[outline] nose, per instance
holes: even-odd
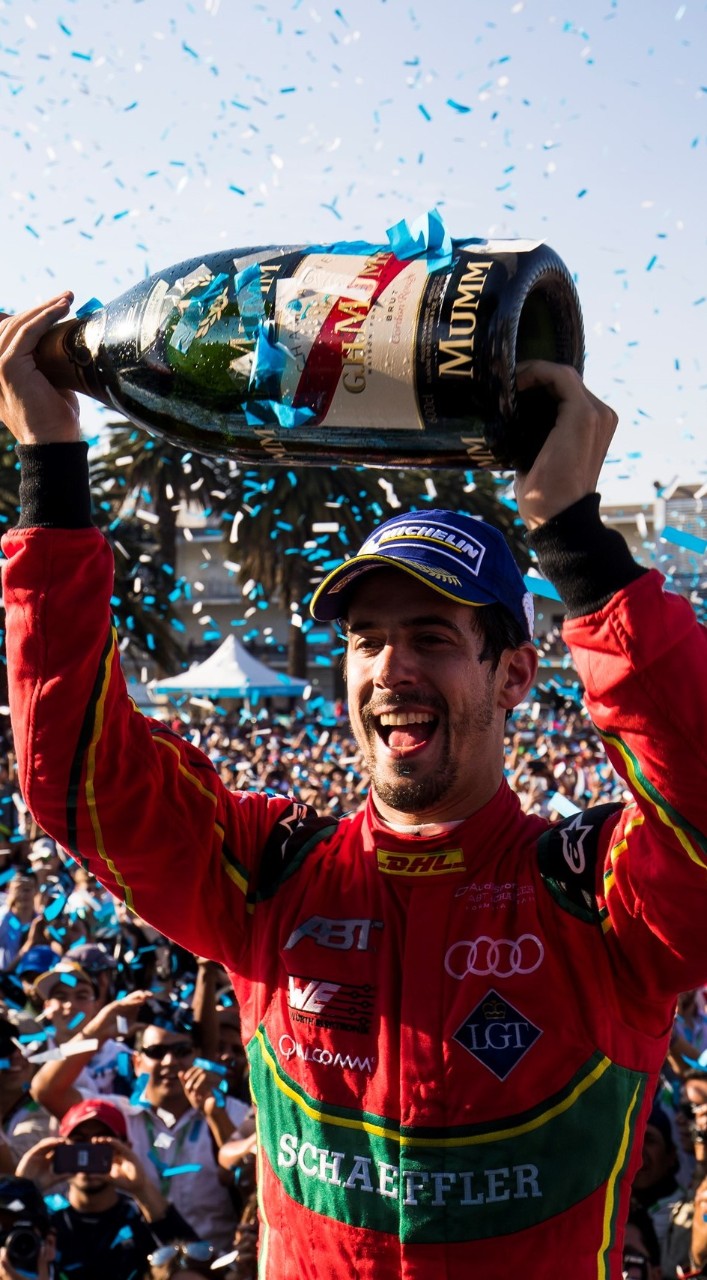
[[[376,657],[373,674],[374,684],[381,689],[395,690],[403,686],[416,684],[418,680],[417,664],[414,655],[407,646],[399,642],[391,641],[381,647]]]

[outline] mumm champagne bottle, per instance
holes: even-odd
[[[187,449],[229,457],[241,462],[297,464],[527,469],[552,425],[555,406],[534,392],[518,399],[515,386],[516,361],[537,357],[573,365],[582,372],[584,346],[582,316],[574,284],[562,260],[545,244],[518,240],[490,241],[453,241],[446,256],[397,257],[390,246],[363,243],[238,249],[193,259],[156,274],[90,315],[56,326],[41,343],[37,362],[54,384],[90,395],[157,435]]]

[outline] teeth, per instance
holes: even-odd
[[[380,722],[383,727],[400,727],[411,724],[421,724],[430,723],[435,719],[432,714],[424,712],[409,712],[405,713],[385,713],[380,716]]]

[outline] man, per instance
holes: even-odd
[[[50,1227],[55,1234],[58,1272],[68,1275],[79,1275],[82,1280],[124,1280],[145,1274],[148,1256],[160,1245],[179,1239],[196,1239],[193,1231],[146,1174],[144,1165],[131,1149],[122,1110],[100,1097],[79,1102],[66,1113],[59,1128],[59,1137],[46,1139],[28,1151],[18,1167],[20,1175],[31,1179],[46,1194],[66,1177],[53,1171],[58,1148],[77,1143],[110,1146],[112,1159],[107,1173],[79,1171],[68,1178],[68,1205],[50,1213]]]
[[[160,1011],[155,1001],[155,1022],[139,1031],[133,1066],[140,1086],[131,1099],[114,1094],[106,1098],[124,1115],[130,1144],[147,1175],[201,1238],[226,1251],[232,1237],[235,1220],[232,1201],[216,1160],[219,1147],[230,1138],[248,1110],[238,1099],[224,1098],[213,1087],[216,1083],[195,1061],[195,1044],[185,1015],[175,1014],[167,1007]],[[80,1053],[81,1040],[102,1044],[116,1032],[121,1017],[129,1028],[148,993],[136,992],[103,1008],[83,1029],[71,1046],[71,1056],[45,1063],[33,1081],[33,1095],[55,1116],[62,1117],[86,1096],[81,1087],[82,1072],[91,1061],[94,1049]]]
[[[686,1261],[685,1253],[688,1245],[680,1216],[687,1197],[677,1178],[679,1159],[668,1114],[656,1104],[650,1113],[643,1138],[642,1161],[633,1181],[633,1199],[649,1213],[660,1248],[662,1265],[667,1275],[671,1274],[670,1263]]]
[[[18,1159],[41,1138],[48,1135],[52,1118],[31,1096],[30,1085],[37,1068],[26,1057],[18,1040],[19,1030],[5,1016],[0,1016],[0,1139],[6,1143],[12,1153],[12,1169],[3,1171],[14,1172]]]
[[[625,1228],[623,1256],[623,1280],[668,1280],[676,1274],[675,1270],[663,1272],[660,1262],[660,1250],[651,1217],[645,1209],[632,1205]]]
[[[25,1280],[29,1277],[34,1277],[38,1280],[51,1280],[53,1273],[52,1263],[55,1255],[54,1245],[50,1235],[49,1216],[41,1194],[32,1181],[25,1177],[1,1176],[0,1181],[0,1280]]]
[[[33,872],[18,868],[10,881],[5,903],[0,912],[0,970],[8,969],[21,950],[31,924],[36,915],[35,900],[37,889],[36,879]]]
[[[78,964],[89,977],[94,985],[98,1007],[102,1007],[113,999],[117,962],[104,946],[98,943],[79,943],[70,947],[65,958]]]
[[[365,810],[336,824],[285,797],[226,791],[212,765],[188,742],[137,714],[125,692],[110,624],[111,552],[90,524],[88,491],[75,398],[55,390],[37,373],[33,353],[39,338],[71,305],[65,295],[3,323],[0,333],[0,414],[19,442],[23,475],[21,527],[6,537],[5,600],[15,737],[25,798],[40,824],[143,916],[197,954],[218,960],[233,974],[257,1107],[262,1274],[393,1279],[564,1273],[570,1258],[574,1280],[622,1275],[621,1227],[678,991],[704,982],[707,964],[697,920],[707,908],[707,780],[704,776],[707,642],[686,601],[663,592],[660,575],[635,565],[622,538],[601,525],[595,488],[617,418],[567,368],[534,361],[519,373],[519,387],[543,386],[557,401],[556,424],[531,471],[516,478],[518,506],[543,569],[569,607],[565,633],[583,677],[589,709],[637,801],[580,813],[553,828],[540,816],[523,815],[502,774],[505,715],[527,696],[537,667],[524,584],[497,530],[447,511],[397,517],[318,588],[314,617],[345,620],[349,714],[373,780]]]

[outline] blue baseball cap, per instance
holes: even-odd
[[[487,522],[444,509],[397,515],[378,527],[365,541],[357,554],[328,574],[314,592],[310,607],[313,617],[319,621],[332,621],[346,616],[351,588],[367,572],[383,567],[400,569],[452,601],[475,607],[496,604],[502,604],[519,624],[528,640],[533,633],[533,609],[532,598],[503,534]]]
[[[46,972],[60,957],[49,945],[37,944],[24,953],[14,969],[17,976],[22,976],[28,973],[40,974]]]

